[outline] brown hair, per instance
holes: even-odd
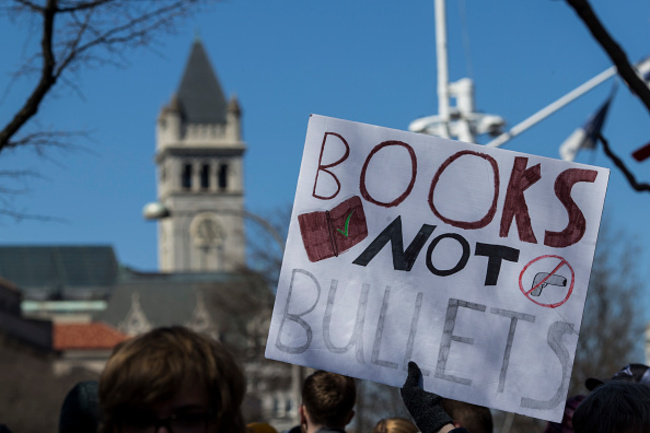
[[[147,333],[125,341],[116,346],[101,375],[99,383],[99,398],[104,417],[101,430],[105,433],[113,433],[116,417],[120,411],[128,408],[148,406],[171,398],[188,383],[202,384],[205,388],[210,408],[214,410],[217,429],[220,433],[244,433],[244,425],[240,408],[245,392],[245,380],[241,368],[232,354],[223,346],[215,340],[180,326],[153,329]]]
[[[343,428],[349,420],[348,418],[353,409],[356,399],[356,386],[353,378],[319,370],[314,373],[305,379],[302,391],[302,402],[314,424],[334,428]]]
[[[470,432],[475,433],[492,433],[493,429],[493,424],[491,412],[487,407],[480,406],[468,403],[450,399],[442,399],[442,407],[453,420]]]
[[[417,426],[412,422],[406,418],[394,417],[392,418],[385,418],[381,420],[377,423],[373,429],[372,433],[417,433],[419,430]]]

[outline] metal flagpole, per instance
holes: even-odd
[[[468,142],[475,142],[475,136],[487,133],[496,137],[485,145],[489,147],[499,147],[509,140],[515,137],[615,75],[617,71],[616,67],[612,66],[527,118],[506,132],[500,133],[506,122],[500,116],[475,112],[474,105],[474,91],[472,79],[464,78],[453,83],[449,82],[446,22],[445,0],[434,0],[436,35],[438,114],[416,119],[408,127],[409,131],[419,132],[446,138],[454,138]],[[647,80],[646,75],[650,75],[650,58],[646,58],[636,65],[638,73]],[[456,98],[457,106],[451,107],[451,97]]]
[[[477,134],[492,133],[500,133],[505,122],[500,116],[476,112],[474,104],[474,88],[473,81],[467,77],[451,83],[449,81],[446,24],[445,0],[434,0],[437,72],[438,115],[428,116],[414,120],[409,126],[410,131],[425,133],[445,138],[452,138],[467,142],[475,143]],[[451,98],[455,99],[455,107],[451,103]]]
[[[449,129],[450,113],[450,105],[448,67],[447,43],[446,34],[446,21],[445,0],[434,0],[434,7],[436,42],[437,71],[438,112],[441,123],[441,127],[438,132],[443,138],[450,138],[451,136]]]
[[[523,132],[527,129],[538,123],[553,113],[602,83],[616,74],[617,70],[615,66],[612,66],[570,92],[540,110],[523,121],[513,127],[508,131],[501,134],[485,145],[489,147],[498,147],[507,141]]]

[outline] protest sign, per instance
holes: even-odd
[[[409,360],[417,362],[423,372],[425,388],[449,398],[560,422],[564,408],[608,180],[609,170],[600,168],[320,116],[312,115],[309,124],[291,221],[266,350],[266,357],[397,386],[404,384]]]

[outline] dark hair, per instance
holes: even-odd
[[[469,432],[474,433],[492,433],[493,429],[493,422],[491,413],[489,409],[485,407],[450,399],[442,399],[442,407],[452,419]]]
[[[590,392],[602,384],[611,380],[621,380],[645,384],[646,386],[650,386],[650,369],[647,365],[635,363],[631,363],[622,368],[609,379],[605,380],[591,377],[586,379],[585,385]]]
[[[98,392],[98,385],[97,381],[84,381],[76,384],[68,393],[65,398],[61,409],[59,423],[59,433],[65,433],[96,432],[99,426],[100,414]]]
[[[573,416],[573,426],[575,433],[650,433],[650,387],[639,383],[623,381],[610,381],[598,387],[583,400],[577,408]]]
[[[349,420],[349,416],[353,409],[356,399],[356,386],[353,378],[319,370],[314,373],[305,379],[302,391],[302,402],[314,424],[334,428],[343,428]]]
[[[115,422],[121,411],[130,408],[152,405],[173,397],[178,392],[188,383],[195,383],[204,386],[210,407],[214,410],[217,429],[220,433],[244,433],[245,428],[240,408],[245,392],[245,380],[240,366],[232,354],[216,340],[180,326],[174,326],[155,329],[147,333],[125,341],[116,346],[103,371],[99,383],[99,396],[104,418],[101,428],[104,433],[113,433]]]

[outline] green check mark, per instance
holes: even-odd
[[[349,231],[349,224],[351,217],[354,212],[354,208],[347,217],[345,223],[345,225],[344,230],[338,229],[337,228],[338,233],[339,231],[343,236],[348,237]]]

